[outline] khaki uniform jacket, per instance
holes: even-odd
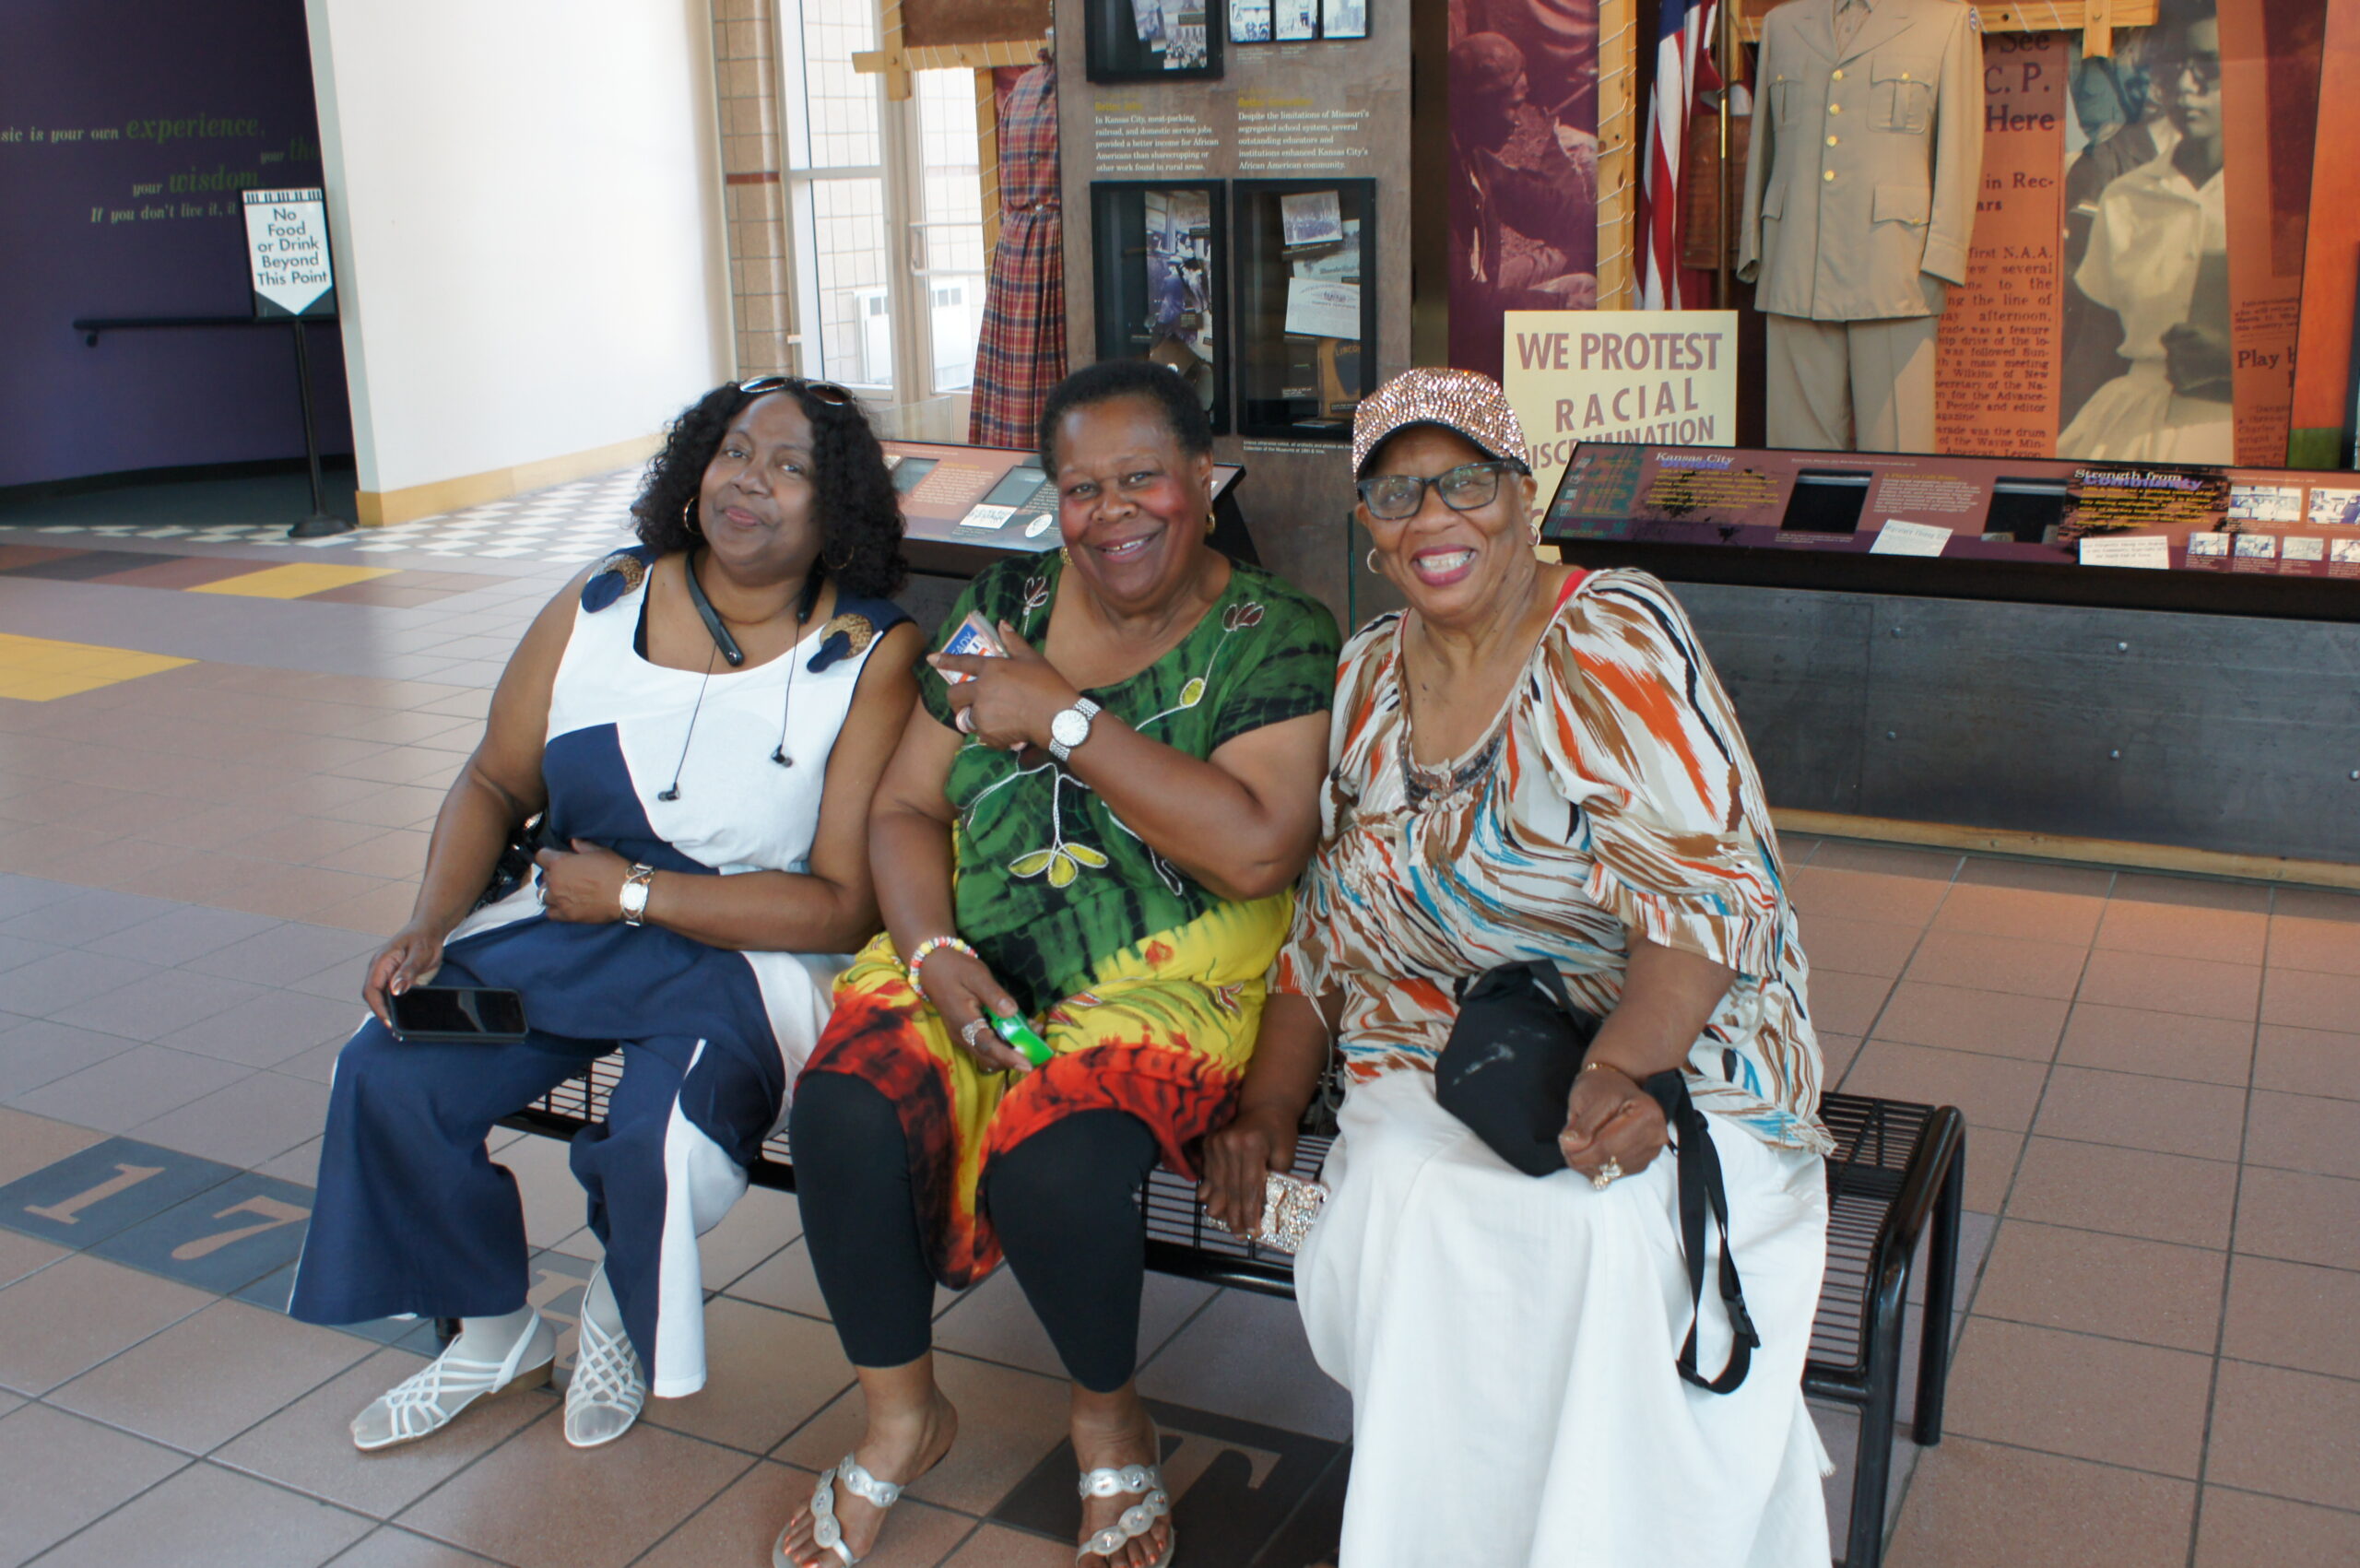
[[[1764,24],[1737,277],[1758,285],[1756,307],[1766,312],[1835,323],[1939,313],[1944,299],[1943,281],[1964,283],[1980,179],[1985,97],[1979,23],[1972,7],[1954,0],[1875,0],[1849,45],[1837,46],[1835,0],[1790,0],[1767,13]]]

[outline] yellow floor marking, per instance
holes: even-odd
[[[0,699],[46,701],[196,662],[192,660],[105,646],[0,633]]]
[[[190,587],[187,592],[289,599],[392,574],[398,569],[346,566],[306,562],[278,566]]]

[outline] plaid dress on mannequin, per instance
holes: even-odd
[[[1025,71],[1007,98],[999,126],[999,195],[1003,218],[989,269],[985,309],[979,334],[971,402],[970,443],[1030,450],[1035,442],[1037,419],[1046,393],[1065,374],[1067,360],[1055,68],[1044,62]]]

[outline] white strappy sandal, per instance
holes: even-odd
[[[847,1491],[876,1506],[881,1512],[890,1510],[903,1495],[903,1486],[879,1480],[848,1453],[838,1465],[823,1471],[808,1505],[813,1520],[814,1543],[835,1553],[844,1568],[851,1568],[859,1561],[844,1543],[841,1526],[834,1514],[834,1486],[840,1479]],[[773,1568],[798,1568],[785,1548],[791,1524],[773,1543]]]
[[[491,1396],[547,1385],[554,1357],[555,1334],[537,1314],[499,1363],[459,1358],[455,1344],[418,1373],[394,1386],[353,1419],[350,1429],[356,1448],[372,1453],[419,1440],[442,1429],[471,1405]]]
[[[649,1393],[645,1374],[627,1334],[608,1334],[588,1309],[586,1305],[579,1319],[576,1362],[565,1392],[563,1434],[570,1446],[584,1449],[604,1445],[622,1436],[637,1421]]]
[[[1130,1541],[1150,1534],[1158,1520],[1167,1518],[1172,1507],[1157,1464],[1099,1468],[1080,1474],[1078,1491],[1083,1500],[1138,1494],[1141,1500],[1124,1511],[1115,1525],[1095,1532],[1077,1551],[1076,1564],[1093,1555],[1107,1561]],[[1176,1527],[1168,1530],[1166,1547],[1151,1568],[1169,1568],[1177,1551]],[[1155,1453],[1162,1454],[1161,1432],[1156,1433]]]

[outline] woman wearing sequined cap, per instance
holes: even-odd
[[[429,1437],[481,1397],[548,1380],[557,1334],[526,1300],[527,1242],[514,1181],[485,1153],[487,1130],[598,1058],[620,1050],[626,1067],[603,1120],[573,1139],[570,1159],[604,1256],[586,1291],[563,1431],[576,1447],[609,1443],[631,1426],[646,1397],[694,1394],[706,1381],[698,1237],[726,1215],[828,1016],[832,976],[878,923],[865,846],[869,801],[913,701],[919,634],[886,598],[903,577],[899,505],[878,441],[849,394],[830,384],[769,376],[714,389],[677,421],[634,508],[641,541],[575,577],[528,629],[492,696],[483,739],[461,770],[438,817],[413,917],[372,961],[363,988],[372,1015],[338,1056],[311,1226],[289,1310],[307,1322],[348,1323],[403,1314],[461,1319],[462,1332],[442,1356],[360,1412],[351,1434],[365,1451]],[[520,1043],[434,1043],[394,1034],[397,998],[425,984],[515,989],[531,1032]],[[512,888],[488,890],[506,844],[545,810],[537,864]]]
[[[1409,601],[1351,637],[1341,656],[1319,850],[1305,878],[1234,1120],[1207,1141],[1205,1197],[1215,1218],[1243,1232],[1259,1222],[1265,1172],[1291,1169],[1298,1121],[1339,1043],[1349,1083],[1324,1181],[1332,1193],[1296,1260],[1299,1304],[1319,1364],[1354,1394],[1354,1441],[1341,1568],[1702,1564],[1823,1568],[1829,1557],[1817,1442],[1800,1384],[1825,1254],[1824,1133],[1804,962],[1766,804],[1733,712],[1681,607],[1662,583],[1635,571],[1585,572],[1536,560],[1527,442],[1498,384],[1468,371],[1420,370],[1392,380],[1359,407],[1353,442],[1367,562]],[[1575,1007],[1601,1020],[1563,1109],[1554,1174],[1527,1175],[1437,1102],[1436,1073],[1469,978],[1530,959],[1552,966]],[[1726,1379],[1736,1318],[1710,1291],[1693,1313],[1664,1109],[1643,1084],[1675,1068],[1701,1113],[1727,1182],[1729,1243],[1760,1343],[1731,1393],[1692,1387],[1678,1364],[1693,1321],[1701,1375]]]

